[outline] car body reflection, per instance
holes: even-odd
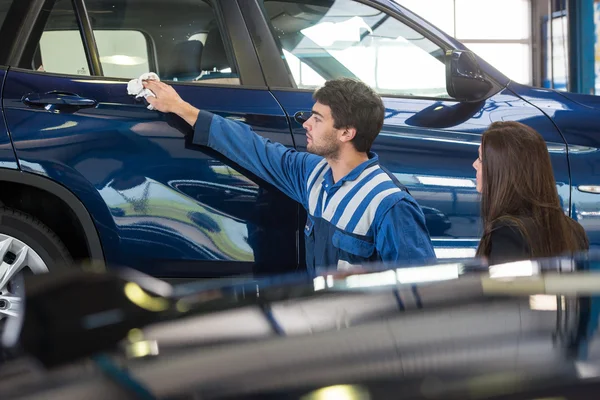
[[[561,257],[489,265],[482,259],[466,259],[423,265],[367,265],[349,270],[323,269],[313,276],[301,273],[255,278],[233,278],[170,286],[137,273],[123,272],[109,287],[122,289],[122,303],[117,309],[138,315],[130,306],[137,305],[148,317],[129,334],[121,349],[128,354],[127,368],[146,389],[158,397],[201,396],[208,399],[309,398],[320,393],[354,394],[360,393],[376,400],[400,393],[408,399],[452,398],[469,399],[492,398],[530,391],[534,393],[560,393],[573,385],[580,387],[600,382],[600,339],[597,332],[600,309],[600,252]],[[76,384],[64,367],[30,378],[29,389],[50,399],[65,398],[106,378],[91,367]],[[8,379],[0,382],[2,399],[23,388]],[[40,297],[40,280],[31,296],[34,303],[60,300]],[[61,321],[45,320],[49,330],[56,332]],[[94,304],[93,299],[82,299],[81,311]],[[97,386],[108,395],[113,385]],[[46,391],[48,379],[54,382],[51,394]],[[96,328],[110,330],[110,325]]]

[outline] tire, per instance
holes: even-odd
[[[57,235],[38,219],[28,214],[22,212],[18,210],[6,207],[0,207],[0,235],[4,235],[12,237],[22,242],[33,250],[44,262],[49,272],[70,266],[73,262],[71,255],[64,244]]]
[[[64,244],[56,234],[38,219],[30,215],[15,209],[0,206],[0,333],[3,332],[9,317],[18,317],[23,312],[21,299],[24,295],[23,280],[23,275],[47,273],[69,267],[73,262],[72,257]],[[0,364],[5,361],[21,355],[19,350],[0,349]]]

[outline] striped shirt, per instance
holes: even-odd
[[[381,166],[375,153],[369,153],[369,159],[338,181],[334,182],[331,168],[324,158],[310,153],[296,151],[257,135],[248,125],[223,118],[201,110],[195,125],[193,143],[211,147],[244,168],[273,185],[290,197],[302,204],[308,214],[304,231],[305,235],[306,262],[309,269],[320,267],[334,267],[341,268],[373,262],[382,262],[389,264],[421,263],[436,258],[425,223],[423,212],[415,200],[391,173]]]

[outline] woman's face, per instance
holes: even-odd
[[[479,146],[478,151],[478,158],[474,161],[473,166],[473,167],[476,171],[476,190],[480,193],[481,193],[482,187],[482,159],[481,146]]]

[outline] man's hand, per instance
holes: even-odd
[[[178,115],[184,119],[188,123],[193,126],[195,124],[199,111],[199,110],[183,100],[171,86],[159,81],[151,80],[142,81],[144,87],[152,91],[156,97],[148,96],[146,99],[151,105],[159,111],[166,113],[173,113]]]
[[[144,87],[152,91],[157,97],[148,96],[146,100],[159,111],[166,113],[176,113],[177,110],[183,107],[184,102],[174,89],[170,86],[162,82],[153,80],[146,80],[142,82]]]

